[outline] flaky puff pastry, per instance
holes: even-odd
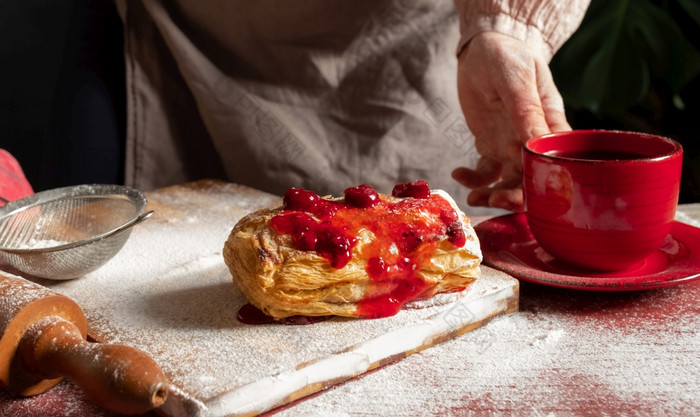
[[[280,208],[256,211],[242,218],[232,230],[223,248],[223,256],[237,287],[249,302],[269,316],[278,319],[296,315],[311,316],[334,315],[352,317],[361,316],[357,308],[364,300],[391,291],[397,284],[393,282],[377,282],[367,273],[367,260],[363,250],[377,237],[368,228],[360,228],[350,261],[340,269],[331,266],[329,261],[314,251],[297,250],[290,235],[277,233],[270,226],[271,219],[284,211]],[[431,194],[437,194],[446,199],[459,219],[467,242],[460,248],[449,242],[446,236],[439,241],[429,260],[421,265],[416,275],[422,277],[427,289],[419,295],[422,300],[437,293],[459,291],[469,286],[480,274],[479,266],[482,258],[478,240],[467,216],[459,210],[450,196],[438,189]],[[395,197],[379,194],[384,201],[397,201]],[[415,213],[415,220],[427,214]]]

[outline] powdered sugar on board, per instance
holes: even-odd
[[[385,368],[333,388],[318,396],[301,401],[275,415],[279,417],[310,415],[339,416],[366,416],[389,415],[396,417],[429,416],[567,416],[590,415],[626,416],[700,416],[700,339],[698,331],[700,282],[655,290],[624,293],[598,293],[561,289],[522,282],[520,312],[509,317],[492,321],[489,325],[416,354]]]
[[[146,351],[159,363],[174,385],[174,392],[162,412],[171,415],[220,415],[259,412],[311,393],[481,325],[495,315],[517,309],[517,280],[485,267],[483,275],[457,302],[435,303],[428,308],[405,310],[393,317],[375,320],[335,319],[307,326],[243,325],[236,320],[237,309],[246,302],[233,285],[221,254],[223,244],[236,221],[254,209],[280,205],[280,198],[248,188],[217,182],[198,182],[160,190],[147,194],[154,216],[134,229],[123,250],[102,268],[78,280],[42,283],[75,299],[84,310],[90,324],[90,334],[98,340],[128,344]]]

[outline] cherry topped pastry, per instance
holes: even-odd
[[[224,247],[224,257],[236,284],[250,304],[276,319],[294,316],[323,316],[332,315],[373,318],[395,315],[407,302],[428,298],[437,293],[463,290],[478,276],[481,257],[478,241],[466,215],[459,210],[450,196],[439,190],[430,190],[425,181],[397,185],[391,195],[382,194],[365,184],[346,189],[343,198],[320,197],[312,191],[294,188],[286,191],[282,207],[257,211],[241,219],[233,229]]]

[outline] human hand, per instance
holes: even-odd
[[[552,132],[571,130],[565,115],[563,101],[553,81],[551,73],[544,57],[528,44],[515,38],[495,32],[483,32],[473,38],[459,56],[457,81],[459,99],[467,124],[475,137],[475,145],[480,158],[475,169],[460,167],[452,172],[453,179],[471,189],[466,202],[473,206],[488,206],[517,211],[523,210],[521,149],[524,142],[531,138]]]

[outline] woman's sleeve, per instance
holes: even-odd
[[[473,36],[481,32],[488,31],[494,31],[509,35],[527,42],[540,51],[546,59],[550,60],[555,53],[579,26],[589,4],[591,0],[454,0],[460,22],[461,37],[458,47],[458,54]]]

